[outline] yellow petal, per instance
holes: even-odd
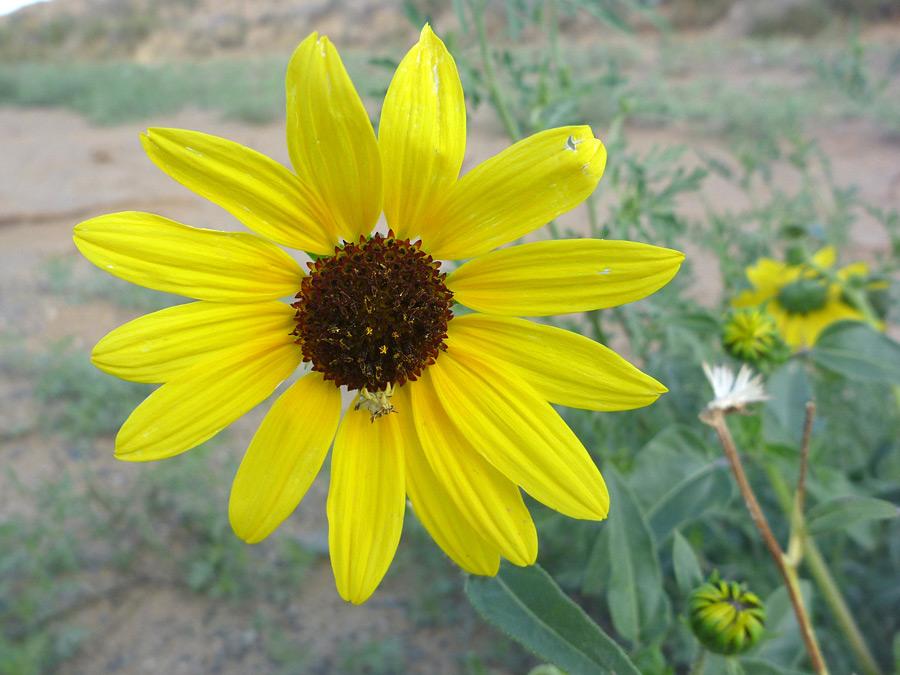
[[[405,439],[404,446],[407,492],[417,517],[443,551],[462,568],[471,573],[494,576],[499,570],[500,554],[488,544],[468,522],[454,503],[450,495],[436,476],[430,466],[420,444],[413,419],[409,390],[416,384],[410,384],[397,389],[392,402],[399,412],[396,416]]]
[[[287,75],[287,145],[292,165],[300,180],[315,197],[316,206],[315,215],[326,228],[348,241],[356,241],[362,235],[370,234],[381,214],[382,198],[382,182],[381,163],[374,131],[366,111],[347,74],[336,50],[326,37],[313,33],[299,45],[289,64]]]
[[[291,336],[274,335],[232,347],[197,363],[157,389],[135,409],[123,425],[116,438],[116,458],[131,461],[148,461],[174,456],[192,448],[210,438],[269,396],[279,384],[293,372],[302,360],[302,352]]]
[[[291,171],[266,156],[232,141],[201,133],[176,129],[152,128],[140,139],[151,160],[167,174],[190,189],[222,207],[254,232],[282,245],[319,254],[331,254],[338,241],[337,234],[326,222],[316,217],[317,201]]]
[[[436,219],[422,237],[424,248],[437,259],[461,259],[479,255],[527,234],[584,201],[596,187],[605,167],[606,151],[602,143],[594,137],[588,126],[549,129],[520,141],[467,173],[433,209]]]
[[[746,290],[731,300],[731,305],[736,308],[760,307],[768,300],[773,297],[772,294],[768,294],[760,291],[752,290]]]
[[[100,268],[122,279],[145,287],[198,299],[220,302],[258,302],[296,294],[304,274],[298,264],[284,251],[261,237],[247,233],[230,233],[190,227],[152,214],[136,212],[124,212],[97,217],[80,223],[74,230],[75,244],[84,256]]]
[[[781,287],[787,280],[785,276],[788,270],[788,266],[781,262],[766,258],[762,258],[757,260],[755,265],[746,269],[747,278],[759,294],[766,298],[772,297],[777,295]]]
[[[267,414],[248,447],[234,480],[229,506],[229,516],[235,534],[249,543],[256,543],[264,539],[293,512],[319,472],[337,430],[341,411],[341,390],[323,379],[321,373],[311,372],[301,378],[279,397]]]
[[[678,270],[684,257],[681,252],[634,242],[581,239],[535,242],[492,252],[465,263],[447,278],[446,283],[457,301],[472,309],[490,314],[536,316],[580,312],[616,306],[637,300],[649,295],[668,283]]]
[[[812,261],[814,265],[824,268],[830,268],[835,264],[836,258],[836,249],[832,246],[827,246],[812,256]]]
[[[556,404],[598,411],[627,410],[649,405],[667,390],[663,385],[640,371],[610,349],[581,335],[569,331],[516,318],[497,317],[480,314],[470,314],[454,318],[449,325],[447,346],[452,351],[457,344],[469,352],[476,352],[511,369],[534,388],[545,399]]]
[[[517,486],[482,458],[473,447],[475,440],[466,436],[450,419],[435,391],[436,384],[431,376],[435,366],[429,366],[418,381],[410,385],[414,420],[421,444],[430,466],[447,493],[473,529],[494,549],[516,565],[531,565],[537,557],[537,536],[533,523]]]
[[[413,237],[430,232],[429,227],[435,219],[434,210],[436,203],[457,180],[465,151],[466,139],[466,114],[464,96],[455,62],[440,39],[426,26],[422,29],[420,40],[402,60],[393,78],[384,101],[379,129],[378,141],[384,167],[384,211],[388,225],[401,238]]]
[[[852,277],[865,277],[868,272],[868,265],[864,262],[856,262],[844,267],[837,271],[837,275],[839,279],[846,281]],[[869,284],[870,289],[875,284]]]
[[[490,361],[463,350],[455,348],[449,347],[428,370],[438,397],[448,418],[478,453],[500,472],[542,503],[571,517],[598,520],[606,517],[609,505],[608,491],[598,469],[579,440],[547,402],[538,396],[530,386],[513,372],[495,367]]]
[[[392,561],[400,538],[405,508],[405,478],[403,436],[398,427],[399,422],[393,414],[373,421],[368,411],[351,409],[346,414],[337,432],[331,463],[331,480],[327,504],[330,556],[338,591],[342,598],[355,604],[363,603],[376,589]]]
[[[136,319],[110,332],[93,348],[92,361],[101,370],[124,379],[139,382],[159,383],[168,381],[187,368],[219,351],[268,335],[286,335],[294,329],[294,310],[284,303],[273,301],[260,303],[228,304],[201,301],[174,306]]]

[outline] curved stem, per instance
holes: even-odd
[[[787,562],[795,567],[799,566],[803,556],[805,540],[804,534],[805,530],[804,513],[806,479],[811,432],[816,406],[814,402],[807,402],[806,407],[806,414],[801,446],[799,474],[790,519],[790,532],[787,553]]]
[[[882,672],[867,644],[844,597],[814,539],[803,533],[803,549],[805,553],[804,559],[809,571],[853,653],[862,672],[866,675],[882,675]],[[767,467],[768,478],[786,514],[790,511],[791,505],[790,491],[781,475],[773,468]]]

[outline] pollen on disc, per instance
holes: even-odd
[[[306,361],[338,386],[379,392],[415,379],[425,367],[434,362],[444,345],[448,323],[452,316],[452,294],[446,287],[440,264],[407,239],[397,239],[389,232],[387,236],[378,234],[335,250],[335,255],[309,263],[310,273],[302,282],[293,307],[297,310],[295,334]]]

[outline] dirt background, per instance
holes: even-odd
[[[0,334],[20,336],[28,349],[39,350],[63,336],[75,336],[76,346],[86,350],[111,329],[140,314],[102,301],[73,306],[64,294],[53,293],[38,271],[50,258],[75,258],[76,271],[87,263],[77,258],[71,238],[72,226],[83,219],[118,210],[147,210],[198,227],[239,229],[239,225],[219,208],[190,193],[157,170],[143,155],[137,133],[149,125],[199,130],[231,139],[288,164],[282,121],[260,126],[222,120],[217,113],[190,110],[136,124],[97,128],[73,113],[58,110],[0,108]],[[101,595],[109,580],[96,579],[99,600],[76,612],[72,620],[93,630],[84,650],[60,669],[60,673],[229,673],[274,672],[258,628],[230,605],[152,581]],[[398,9],[367,2],[167,2],[165,11],[150,22],[143,39],[89,49],[76,41],[60,41],[59,57],[126,56],[141,61],[260,52],[289,53],[300,37],[315,28],[329,35],[343,49],[378,49],[387,44],[411,44],[417,35]],[[399,635],[411,646],[408,673],[457,673],[460,666],[449,657],[463,650],[472,633],[413,626],[404,610],[404,580],[393,578],[361,609],[343,603],[335,591],[327,559],[322,558],[313,568],[282,622],[295,636],[317,654],[318,672],[339,672],[328,656],[342,638],[385,640]],[[865,200],[886,210],[900,205],[900,141],[873,123],[854,121],[807,128],[831,159],[836,182],[857,186]],[[49,478],[72,459],[64,443],[49,434],[32,433],[0,441],[0,465],[13,470],[27,487]],[[725,153],[722,142],[683,125],[628,128],[629,144],[639,150],[685,144],[690,148],[683,161],[687,167],[700,165],[700,154]],[[17,29],[47,21],[108,20],[87,0],[56,0],[15,14],[0,25]],[[0,430],[30,425],[39,411],[32,399],[32,382],[0,375]],[[465,170],[507,145],[497,121],[485,105],[470,120]],[[684,216],[700,219],[708,208],[739,208],[745,196],[720,179],[709,177],[701,194],[679,203]],[[96,443],[88,460],[103,479],[122,486],[141,480],[142,467],[114,461],[111,438]],[[700,40],[746,33],[748,21],[728,3],[705,25],[686,28],[682,39]],[[320,480],[292,519],[291,529],[313,538],[323,536],[325,486]],[[870,219],[861,218],[853,229],[853,252],[865,258],[887,249],[887,237]],[[694,251],[699,281],[694,290],[700,300],[711,305],[719,298],[716,261]],[[224,452],[240,454],[263,414],[258,409],[234,425]],[[33,515],[26,512],[0,473],[0,521]],[[900,23],[864,27],[864,40],[900,41]],[[659,45],[657,34],[648,31],[630,39],[649,61],[655,58]],[[624,39],[588,33],[574,21],[567,40]],[[451,13],[440,3],[431,4],[437,26],[455,21]],[[578,209],[561,222],[578,229],[587,219]],[[143,3],[124,3],[142,17]],[[722,63],[741,78],[741,64]],[[502,13],[491,13],[491,26],[500,26]]]

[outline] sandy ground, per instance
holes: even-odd
[[[70,334],[86,350],[105,333],[138,314],[101,302],[73,306],[50,290],[38,270],[48,258],[77,256],[71,238],[72,225],[86,218],[118,210],[148,210],[198,227],[237,229],[241,226],[222,210],[187,191],[156,169],[142,153],[137,133],[146,126],[158,125],[201,130],[240,142],[287,164],[282,122],[258,127],[220,120],[215,113],[187,111],[174,116],[110,128],[93,127],[75,114],[53,110],[0,110],[0,334],[21,336],[27,349],[40,349],[53,340]],[[62,673],[233,673],[266,672],[269,667],[259,634],[247,617],[206,598],[150,583],[125,589],[83,610],[75,621],[95,629],[86,649],[62,669]],[[415,630],[402,609],[402,584],[389,585],[361,609],[340,601],[326,560],[312,571],[286,622],[299,641],[324,654],[343,636],[381,639],[402,635],[414,648],[409,672],[434,673],[457,672],[455,663],[441,663],[442,656],[459,651],[464,637],[439,630]],[[872,124],[856,122],[812,130],[831,159],[837,182],[857,185],[864,199],[881,208],[896,207],[900,201],[900,145]],[[61,463],[70,461],[64,445],[53,437],[34,433],[0,441],[0,464],[11,467],[27,486],[52,476]],[[725,152],[720,142],[677,126],[629,129],[630,145],[639,150],[684,143],[691,147],[684,160],[687,166],[699,164],[697,150],[710,154]],[[38,411],[31,400],[31,383],[0,374],[0,429],[30,424]],[[744,197],[724,181],[711,176],[701,195],[684,200],[679,207],[690,218],[702,218],[706,208],[739,208]],[[505,146],[495,121],[483,110],[470,122],[469,151],[465,169]],[[89,460],[111,480],[139,481],[142,467],[118,463],[112,458],[111,439],[96,446]],[[700,280],[694,290],[701,302],[714,303],[719,295],[716,261],[689,246]],[[852,231],[855,252],[865,257],[888,246],[884,233],[863,217]],[[294,518],[303,518],[301,527],[320,535],[324,530],[324,485],[318,484]],[[236,424],[227,451],[239,454],[262,414],[255,411]],[[0,476],[0,522],[16,513],[18,507]],[[587,221],[584,212],[575,211],[561,222],[578,230]],[[77,259],[76,272],[88,263]]]

